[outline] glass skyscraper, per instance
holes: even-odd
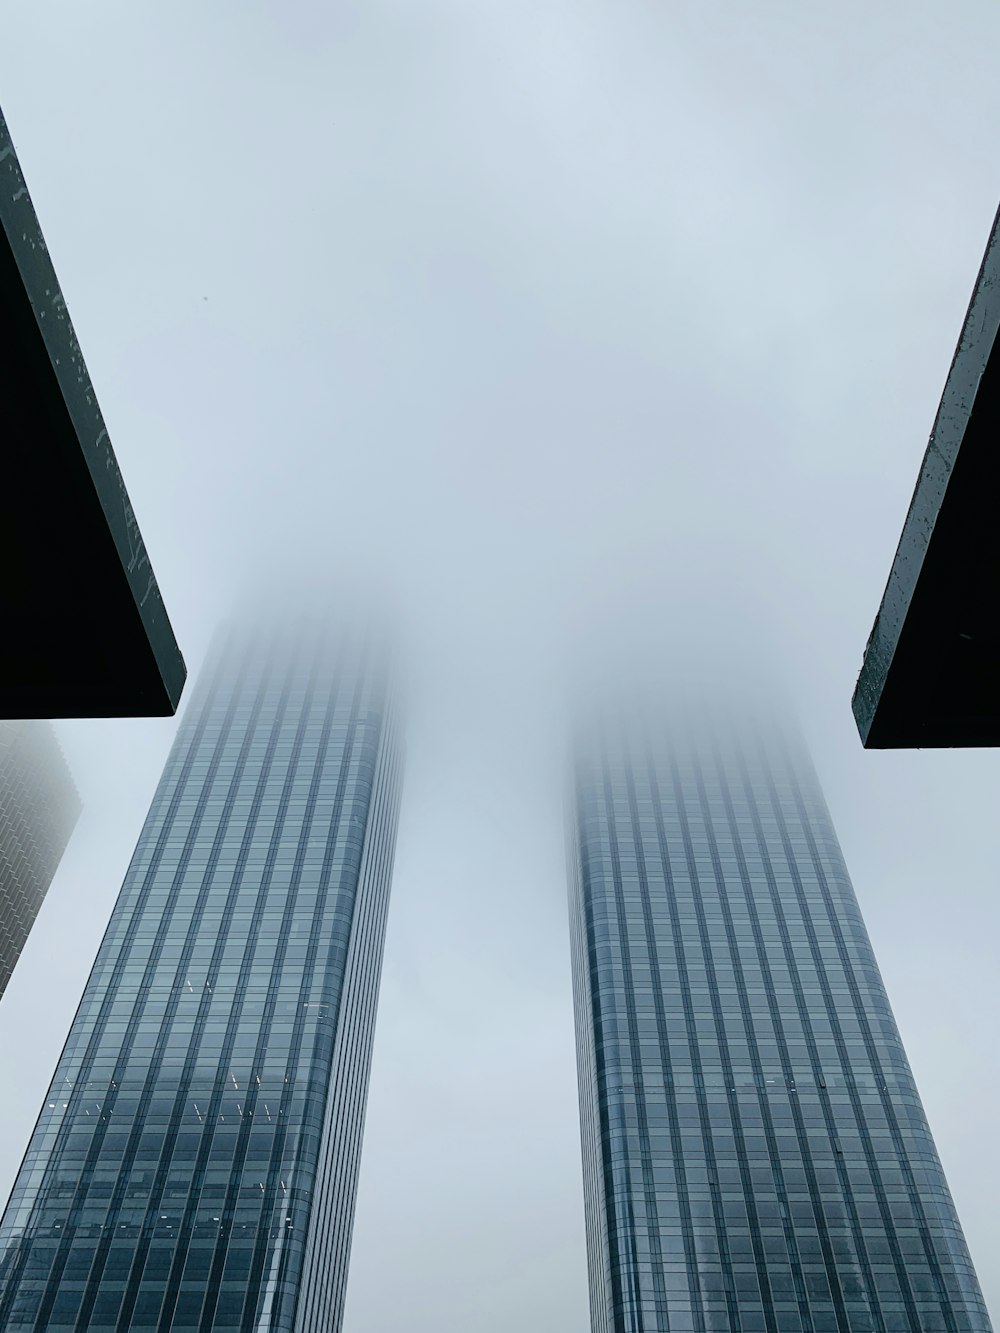
[[[824,800],[802,744],[772,726],[731,719],[666,729],[616,724],[580,746],[576,764],[571,843],[571,916],[592,1325],[594,1333],[986,1333],[990,1322]]]
[[[0,721],[0,992],[2,996],[60,862],[81,810],[80,801],[52,727],[41,721]]]
[[[288,632],[232,635],[209,663],[180,728],[15,1187],[0,1231],[0,1329],[327,1331],[340,1328],[354,1205],[399,797],[397,738],[382,654],[360,640],[303,624]]]

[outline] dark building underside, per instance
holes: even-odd
[[[866,748],[962,747],[1000,745],[1000,529],[996,518],[1000,487],[1000,257],[1000,217],[998,213],[955,354],[882,602],[869,640],[853,700],[854,714]]]
[[[3,425],[3,483],[0,487],[0,598],[5,646],[0,663],[0,718],[168,715],[176,710],[185,678],[185,667],[160,596],[93,389],[4,120],[0,114],[0,408]]]

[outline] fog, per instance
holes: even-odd
[[[563,690],[612,644],[697,643],[768,666],[804,729],[831,807],[987,1297],[1000,1317],[997,1002],[997,753],[863,753],[849,700],[997,203],[1000,12],[989,2],[816,6],[611,0],[373,0],[140,4],[39,0],[6,12],[0,54],[4,108],[174,627],[194,677],[213,631],[257,576],[376,585],[390,596],[410,660],[408,759],[345,1328],[348,1333],[578,1333],[588,1327],[559,778],[548,758]],[[173,721],[61,723],[58,728],[86,809],[0,1010],[0,1193],[12,1182],[174,732]]]

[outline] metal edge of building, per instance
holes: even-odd
[[[0,110],[0,244],[19,275],[26,300],[3,312],[5,318],[15,321],[14,333],[47,380],[45,392],[53,405],[63,439],[73,442],[82,458],[93,489],[91,496],[81,496],[81,506],[96,501],[113,544],[159,681],[155,711],[165,716],[176,712],[186,677],[186,670],[109,437],[102,414],[5,120]],[[67,716],[54,709],[50,716]]]
[[[962,715],[960,690],[950,697],[945,661],[951,639],[972,637],[959,631],[954,610],[955,573],[971,555],[964,520],[974,521],[975,485],[984,469],[998,466],[987,454],[996,451],[989,426],[998,413],[994,381],[1000,368],[997,333],[1000,328],[1000,212],[997,213],[943,392],[876,620],[870,635],[852,701],[854,716],[865,748],[899,748],[1000,744],[1000,705],[992,717],[969,718]]]

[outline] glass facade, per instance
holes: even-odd
[[[729,721],[671,732],[622,726],[579,748],[571,843],[571,911],[592,1325],[600,1333],[989,1333],[987,1313],[821,791],[800,744],[771,728]]]
[[[0,993],[2,997],[80,814],[80,802],[64,758],[50,724],[36,721],[0,721]]]
[[[231,637],[210,663],[180,728],[0,1230],[0,1329],[334,1331],[341,1320],[398,805],[399,774],[396,735],[380,653],[349,637],[301,625],[292,633]]]

